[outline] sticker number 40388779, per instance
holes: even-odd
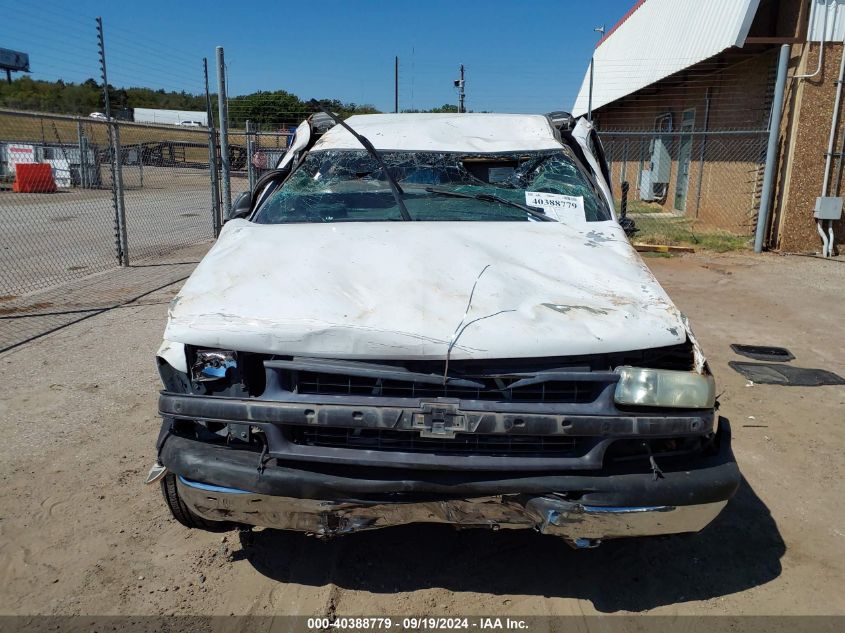
[[[525,194],[525,204],[529,206],[542,209],[548,215],[558,220],[563,220],[567,219],[576,220],[585,220],[584,200],[582,196],[572,196],[560,194],[526,191]]]

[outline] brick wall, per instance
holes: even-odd
[[[654,130],[656,117],[669,112],[672,116],[672,133],[660,136],[665,140],[671,159],[670,180],[664,206],[665,210],[695,221],[697,226],[721,229],[742,235],[753,234],[757,214],[765,151],[765,133],[741,135],[719,134],[720,130],[765,130],[769,117],[777,50],[771,48],[760,53],[721,61],[722,68],[715,71],[713,61],[691,67],[685,72],[595,111],[594,119],[600,131],[623,130]],[[603,137],[610,150],[614,185],[617,191],[624,175],[631,185],[631,196],[636,199],[640,169],[648,169],[648,142],[657,133],[644,136],[619,136],[608,134]],[[685,204],[679,204],[675,197],[679,172],[679,157],[684,138],[681,132],[683,111],[694,107],[694,128],[697,133],[691,137],[689,173]],[[709,131],[706,135],[697,134],[705,129]],[[709,112],[706,104],[709,94]]]

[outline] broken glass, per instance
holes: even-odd
[[[530,206],[563,222],[590,222],[611,220],[611,212],[567,147],[560,150],[471,155],[433,152],[381,151],[387,168],[402,188],[404,203],[414,221],[537,221],[535,217],[505,201]],[[253,221],[268,224],[313,222],[398,221],[402,218],[384,171],[366,150],[326,150],[311,152],[287,181],[260,206]],[[545,205],[554,205],[562,200],[571,200],[566,214],[551,213]],[[427,190],[432,188],[466,194],[473,197],[448,197]]]

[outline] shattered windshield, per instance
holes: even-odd
[[[434,152],[388,151],[381,152],[388,170],[402,188],[402,198],[412,219],[416,221],[535,221],[549,219],[567,223],[595,222],[612,219],[608,207],[569,149],[564,147],[559,150],[472,155]],[[402,221],[402,217],[384,171],[366,150],[328,150],[311,152],[285,183],[260,206],[253,217],[254,222],[268,224],[318,222]]]

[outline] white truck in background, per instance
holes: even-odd
[[[193,127],[204,127],[208,125],[207,112],[146,108],[134,108],[134,121],[138,123],[153,123],[160,124],[181,125]]]

